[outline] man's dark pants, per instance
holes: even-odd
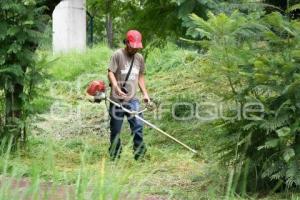
[[[110,142],[111,144],[109,150],[110,156],[113,160],[120,157],[120,154],[122,150],[121,142],[120,138],[120,134],[123,122],[124,116],[126,116],[129,123],[130,127],[133,137],[133,143],[134,157],[136,160],[143,157],[146,151],[146,147],[143,141],[143,122],[130,114],[125,112],[120,108],[116,106],[111,103],[110,105],[109,112],[111,118],[110,123]],[[135,99],[133,99],[128,102],[123,102],[123,107],[124,107],[132,111],[139,111],[139,101]],[[139,114],[140,117],[143,117],[142,114]]]

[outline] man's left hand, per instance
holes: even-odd
[[[149,102],[150,104],[150,98],[148,94],[144,94],[143,99],[144,103],[148,104]]]

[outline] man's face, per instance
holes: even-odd
[[[126,47],[127,45],[127,52],[131,55],[133,55],[137,53],[139,49],[138,48],[134,48],[130,47],[131,46],[127,43]]]

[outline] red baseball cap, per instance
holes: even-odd
[[[142,36],[140,32],[136,30],[129,30],[127,33],[127,34],[126,38],[129,43],[130,47],[133,48],[143,48],[142,41]]]

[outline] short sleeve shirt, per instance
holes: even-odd
[[[131,65],[134,56],[134,60],[131,72],[126,82],[126,86],[125,86],[128,92],[127,96],[129,97],[123,100],[127,101],[131,99],[136,98],[136,94],[138,86],[138,79],[140,74],[144,74],[145,69],[144,60],[143,56],[141,54],[137,53],[133,56],[129,56],[127,53],[125,49],[120,49],[116,51],[112,55],[108,69],[112,72],[113,72],[117,80],[118,84],[120,88],[122,87],[127,75]],[[112,92],[111,95],[111,99],[118,102],[118,98],[119,100],[121,98],[116,94]]]

